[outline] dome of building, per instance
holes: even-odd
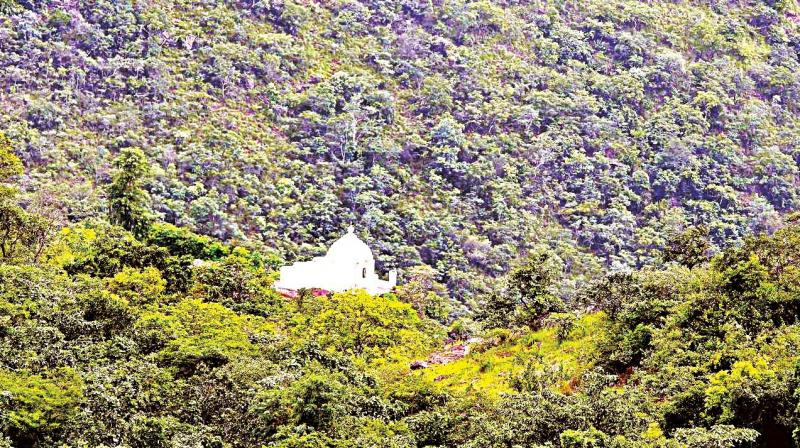
[[[327,251],[326,258],[338,260],[371,261],[374,259],[371,251],[365,243],[355,235],[354,228],[350,226],[347,233],[333,243]]]
[[[372,253],[368,246],[355,235],[353,227],[350,227],[346,234],[333,243],[324,257],[316,257],[309,261],[298,262],[280,268],[280,278],[273,284],[274,288],[284,294],[295,294],[302,288],[315,288],[331,292],[338,292],[354,289],[364,289],[370,294],[376,295],[391,291],[397,281],[397,273],[393,270],[389,271],[389,280],[381,280],[375,272],[375,261]]]

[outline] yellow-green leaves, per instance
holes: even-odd
[[[742,410],[737,407],[758,405],[759,400],[769,393],[769,389],[777,384],[777,372],[771,369],[765,360],[757,358],[753,360],[744,360],[736,362],[729,370],[724,370],[710,376],[709,385],[705,391],[705,401],[706,415],[710,420],[725,423],[735,423],[736,414]]]
[[[0,426],[5,434],[10,428],[24,434],[38,429],[49,430],[57,428],[75,415],[83,398],[81,390],[82,382],[77,372],[69,368],[63,368],[51,370],[44,374],[34,374],[24,371],[11,371],[0,367],[0,412],[5,418],[0,421]]]
[[[107,281],[108,290],[118,295],[132,304],[136,305],[151,304],[155,304],[161,301],[166,287],[166,283],[159,270],[153,267],[147,267],[141,270],[126,267]]]
[[[255,355],[258,351],[257,345],[251,340],[261,335],[271,333],[271,326],[259,318],[252,316],[241,316],[217,303],[208,303],[193,299],[186,299],[176,304],[154,311],[145,312],[136,324],[137,336],[145,346],[157,351],[157,358],[162,361],[192,371],[200,361],[210,366],[221,365],[236,357]]]
[[[10,140],[0,131],[0,183],[8,182],[10,177],[22,174],[23,168],[21,161],[13,152]]]
[[[419,352],[430,345],[429,335],[424,334],[422,322],[411,305],[386,296],[371,296],[363,291],[349,291],[335,294],[331,298],[319,297],[315,306],[319,311],[304,322],[298,321],[295,330],[298,337],[315,341],[324,348],[363,357],[368,360],[378,358],[403,358]]]

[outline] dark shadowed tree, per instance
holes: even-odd
[[[41,245],[37,244],[43,239],[40,238],[44,224],[38,216],[29,215],[17,202],[17,187],[9,183],[13,177],[23,174],[23,167],[21,161],[12,151],[11,142],[4,134],[0,132],[0,256],[5,261],[19,257],[29,247],[40,252]]]
[[[708,241],[709,232],[707,226],[703,225],[690,227],[681,233],[676,235],[669,241],[667,246],[663,252],[663,257],[665,262],[675,262],[691,268],[709,260],[708,253],[711,247]]]
[[[538,251],[523,259],[507,276],[505,280],[506,287],[501,291],[496,291],[490,294],[479,313],[479,317],[489,327],[501,327],[515,324],[536,327],[540,325],[544,317],[551,313],[564,310],[564,302],[552,292],[554,283],[559,274],[558,260],[548,251]]]
[[[127,148],[122,150],[113,163],[115,170],[112,176],[112,182],[108,187],[109,218],[112,223],[120,226],[140,237],[144,235],[153,220],[153,216],[150,210],[150,196],[143,186],[152,174],[145,154],[139,148]]]

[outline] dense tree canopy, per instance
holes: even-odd
[[[271,288],[277,264],[270,254],[227,244],[169,224],[154,222],[139,236],[101,220],[88,220],[47,235],[39,257],[27,252],[0,261],[0,446],[23,448],[76,447],[397,447],[632,447],[672,448],[707,447],[788,447],[800,445],[800,226],[793,223],[770,236],[756,235],[706,261],[698,258],[697,231],[679,235],[664,256],[678,262],[627,272],[612,273],[580,289],[575,300],[561,301],[557,287],[564,261],[545,249],[519,261],[485,298],[473,323],[463,317],[446,328],[452,319],[440,311],[449,304],[445,287],[434,280],[430,267],[412,268],[412,280],[392,293],[373,297],[360,290],[318,296],[302,289],[296,297],[281,297]]]
[[[155,209],[167,222],[227,241],[252,240],[271,246],[289,260],[316,254],[351,222],[377,252],[380,269],[429,264],[454,296],[471,303],[519,255],[543,245],[576,253],[566,268],[577,276],[597,277],[597,263],[621,270],[654,261],[672,237],[697,224],[706,226],[711,252],[752,232],[774,231],[783,213],[798,207],[798,103],[800,99],[798,11],[796,0],[684,2],[618,0],[562,1],[331,1],[204,2],[180,0],[63,3],[7,0],[0,6],[1,130],[7,134],[29,171],[18,183],[26,195],[54,185],[65,215],[73,220],[120,212],[145,200],[144,192],[126,184],[112,162],[141,147],[155,177],[145,185]],[[105,195],[110,176],[115,187]]]

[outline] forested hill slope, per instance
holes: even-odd
[[[73,221],[105,212],[104,185],[109,182],[110,162],[123,147],[141,147],[158,174],[148,187],[162,219],[222,239],[263,241],[290,258],[316,252],[352,221],[377,252],[382,267],[426,263],[436,267],[457,296],[479,288],[483,278],[503,272],[511,259],[533,245],[583,246],[609,265],[634,265],[650,259],[669,235],[693,223],[705,223],[716,243],[779,226],[782,212],[798,207],[800,11],[795,0],[686,2],[609,0],[514,2],[444,0],[232,1],[149,0],[133,2],[101,0],[74,1],[0,0],[0,125],[27,166],[22,186],[30,194],[43,192],[62,201]],[[579,256],[570,269],[590,272],[593,262]]]

